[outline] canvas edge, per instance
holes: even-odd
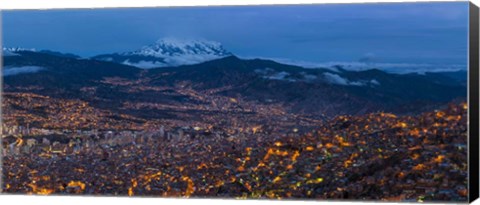
[[[469,87],[468,96],[469,111],[468,118],[468,165],[469,169],[468,174],[468,188],[469,194],[468,201],[471,203],[479,198],[480,186],[480,181],[479,177],[480,173],[479,165],[480,159],[479,151],[480,147],[479,136],[479,90],[479,56],[479,7],[470,1],[469,4],[469,30],[468,45],[469,43],[468,54],[469,59],[468,62],[468,89]],[[3,102],[3,49],[0,49],[0,102]],[[3,48],[3,31],[2,33],[3,23],[2,16],[4,10],[11,10],[9,9],[0,9],[0,48]],[[3,146],[0,146],[0,173],[3,173]],[[352,4],[385,3],[403,3],[401,2],[395,2],[381,1],[377,2],[352,2]],[[3,176],[0,176],[0,195],[3,195]],[[0,134],[2,131],[1,123],[3,120],[3,113],[0,105]],[[417,2],[408,2],[411,3],[426,3],[437,2],[435,1],[421,1]],[[242,6],[265,6],[263,5],[239,5]],[[88,9],[86,8],[67,8],[70,9]],[[147,8],[163,8],[161,7],[144,7]],[[113,9],[112,8],[105,8],[97,8],[100,9]],[[134,9],[137,7],[126,7]],[[51,10],[55,10],[59,8],[52,8]],[[447,2],[457,2],[455,1],[444,1]],[[193,7],[202,7],[202,5]],[[223,5],[214,5],[218,7]],[[229,7],[233,5],[225,5]],[[359,201],[351,201],[355,203]],[[323,4],[330,4],[328,3],[320,3]],[[324,202],[329,202],[328,200]]]
[[[469,116],[468,123],[468,131],[469,137],[468,142],[469,150],[468,163],[469,171],[468,175],[469,185],[468,189],[469,193],[469,201],[470,203],[476,200],[479,196],[479,130],[479,8],[474,3],[470,2],[469,5],[469,50],[468,63],[469,83],[468,100],[469,105],[468,116]]]
[[[0,104],[4,105],[3,104],[3,18],[2,20],[3,15],[3,11],[4,10],[0,9]],[[0,106],[0,157],[0,194],[4,193],[3,192],[3,145],[2,140],[3,142],[3,116],[2,107],[4,106]]]

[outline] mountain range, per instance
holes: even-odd
[[[287,113],[332,117],[343,114],[355,115],[381,111],[403,114],[417,113],[438,108],[449,102],[466,100],[466,71],[448,72],[395,74],[372,68],[367,70],[357,71],[346,70],[341,67],[312,69],[263,59],[241,59],[223,48],[221,44],[210,41],[181,41],[164,39],[135,51],[101,55],[83,59],[73,54],[64,54],[52,51],[39,51],[24,49],[4,49],[4,92],[26,92],[39,94],[56,98],[77,99],[89,102],[99,108],[118,112],[122,112],[147,118],[160,116],[150,110],[135,111],[120,109],[126,102],[171,105],[191,105],[212,103],[207,99],[195,95],[227,97],[251,103],[269,106],[282,106]]]

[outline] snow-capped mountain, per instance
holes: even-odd
[[[149,68],[173,66],[188,65],[200,63],[226,57],[232,55],[229,51],[225,50],[221,44],[217,42],[204,40],[186,40],[170,38],[159,39],[156,43],[141,48],[141,49],[135,51],[94,56],[93,59],[98,60],[114,62],[138,67],[147,69]]]
[[[30,52],[43,53],[61,57],[65,57],[70,58],[80,59],[81,58],[80,56],[69,53],[64,53],[55,51],[47,50],[38,50],[34,48],[30,48],[12,47],[3,47],[2,50],[2,56],[6,57],[15,56],[20,56],[22,52]]]
[[[5,56],[16,56],[20,55],[16,52],[26,51],[30,51],[34,52],[35,50],[36,49],[31,49],[16,47],[3,47],[2,50],[2,55]]]

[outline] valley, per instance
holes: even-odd
[[[170,45],[154,45],[132,53],[111,54],[85,59],[50,51],[13,50],[4,60],[8,75],[4,76],[2,111],[2,141],[4,160],[4,190],[9,193],[115,195],[143,196],[224,197],[249,198],[375,199],[401,201],[466,200],[466,164],[466,133],[466,86],[461,72],[395,74],[372,68],[359,71],[346,70],[341,67],[309,69],[262,59],[241,59],[222,49],[218,44],[184,45],[192,50],[176,49]],[[197,60],[180,63],[169,58],[178,59],[180,55],[202,55]],[[133,66],[132,62],[147,63],[161,66],[147,69]]]

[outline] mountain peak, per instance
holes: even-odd
[[[30,48],[13,47],[12,47],[3,47],[2,50],[4,51],[15,52],[28,51],[32,51],[32,52],[36,51],[36,49]]]
[[[166,67],[170,66],[191,65],[222,58],[233,55],[228,51],[218,42],[200,39],[161,38],[153,44],[146,46],[134,51],[96,56],[94,59],[107,61],[111,61],[128,65],[144,68]]]
[[[28,51],[30,52],[34,52],[37,50],[33,49],[30,49],[18,47],[3,47],[2,50],[2,55],[5,56],[17,56],[19,55],[18,52]]]
[[[224,57],[232,54],[224,49],[221,43],[213,41],[193,39],[166,38],[163,38],[158,40],[153,44],[145,46],[138,50],[131,52],[123,53],[125,54],[129,54],[158,57],[173,56],[194,55],[211,56],[215,56]]]

